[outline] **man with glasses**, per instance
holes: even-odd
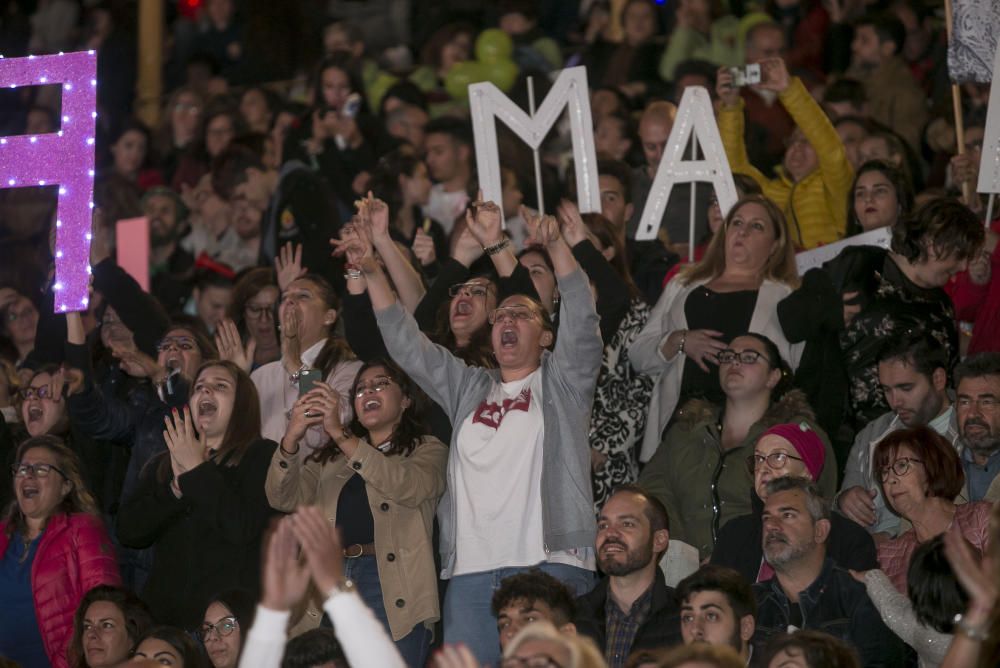
[[[903,647],[901,641],[885,625],[862,584],[827,556],[827,542],[831,531],[830,508],[814,483],[801,477],[780,477],[767,483],[767,500],[764,508],[762,548],[767,562],[776,574],[771,580],[754,584],[754,593],[758,607],[754,643],[763,645],[776,635],[802,629],[818,630],[839,638],[856,648],[864,667],[903,665]]]
[[[881,494],[872,466],[873,453],[878,442],[896,430],[926,425],[955,445],[959,437],[953,405],[947,386],[948,354],[942,345],[928,333],[904,333],[896,335],[885,342],[877,358],[879,383],[891,410],[868,424],[857,435],[847,461],[842,488],[834,503],[839,510],[873,534],[896,535],[900,530],[900,518],[889,510]]]
[[[955,369],[957,422],[960,435],[961,459],[965,474],[968,501],[986,500],[1000,501],[1000,423],[1000,352],[985,352],[965,358]]]

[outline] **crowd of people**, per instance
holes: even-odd
[[[955,129],[941,7],[922,0],[560,0],[317,2],[214,0],[166,3],[161,121],[151,128],[136,117],[137,3],[69,0],[0,1],[0,50],[6,57],[90,48],[98,50],[98,138],[87,311],[56,312],[56,193],[51,186],[0,191],[0,666],[88,668],[146,665],[193,667],[516,668],[983,667],[1000,663],[1000,212],[976,192],[989,85],[962,84],[964,135]],[[553,125],[536,154],[498,123],[502,197],[490,202],[480,190],[466,83],[493,80],[519,106],[544,98],[561,68],[587,67],[601,211],[577,203],[569,123]],[[682,95],[692,85],[707,89],[739,199],[724,212],[710,183],[672,189],[655,240],[634,239],[668,145]],[[58,131],[61,103],[50,86],[0,90],[0,135]],[[149,221],[148,272],[117,261],[137,251],[115,238],[116,222],[139,216]],[[803,274],[797,255],[866,232],[885,241],[851,245]]]

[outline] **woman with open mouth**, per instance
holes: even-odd
[[[465,642],[482,663],[498,661],[499,639],[490,611],[491,581],[536,566],[562,580],[579,594],[592,588],[594,573],[594,531],[587,426],[603,349],[594,302],[589,283],[552,217],[527,216],[526,222],[532,241],[547,248],[560,291],[560,336],[556,340],[550,316],[536,300],[523,295],[508,296],[488,315],[492,348],[499,368],[491,370],[466,365],[446,349],[431,342],[397,301],[369,245],[356,260],[365,278],[380,331],[393,360],[447,413],[454,427],[449,450],[447,485],[440,507],[442,577],[450,579],[444,605],[445,643]],[[500,208],[492,202],[476,202],[466,221],[478,230],[496,230],[496,236],[483,240],[488,252],[507,247],[499,225]]]
[[[0,521],[0,655],[26,668],[69,668],[67,653],[72,635],[74,614],[85,594],[93,587],[104,584],[120,585],[120,578],[114,550],[95,501],[85,486],[78,457],[53,435],[28,438],[16,451],[13,468],[15,503],[11,504]]]
[[[340,420],[339,395],[323,383],[295,403],[287,434],[272,460],[267,479],[267,497],[275,509],[290,512],[303,505],[318,505],[341,531],[345,560],[345,575],[387,629],[408,665],[421,668],[425,662],[433,625],[440,617],[432,542],[432,520],[440,496],[444,493],[447,446],[429,433],[423,421],[425,400],[421,391],[392,361],[376,360],[363,365],[352,386],[354,418],[346,427]],[[309,425],[320,425],[330,440],[326,446],[315,452],[300,451],[299,440]],[[306,613],[294,630],[303,631],[320,621],[324,591],[309,599]]]
[[[210,595],[227,589],[242,588],[255,594],[259,586],[260,538],[272,513],[264,492],[264,480],[276,444],[260,436],[260,407],[256,390],[247,373],[229,361],[209,361],[202,365],[195,378],[188,405],[165,418],[163,436],[169,450],[154,457],[143,469],[134,495],[123,501],[117,519],[118,537],[125,546],[135,548],[154,547],[153,565],[142,595],[157,614],[157,620],[191,630],[201,624]]]

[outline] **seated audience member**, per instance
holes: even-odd
[[[969,501],[990,500],[994,502],[1000,501],[1000,409],[1000,353],[979,353],[963,360],[955,369],[954,375],[957,395],[956,410],[961,450],[961,460],[965,475],[966,486]]]
[[[153,618],[146,604],[130,591],[110,585],[100,585],[91,589],[81,600],[74,617],[74,629],[69,651],[70,665],[74,668],[115,668],[125,663],[131,657],[138,640],[153,623]]]
[[[25,668],[69,668],[68,655],[74,623],[74,615],[86,593],[99,584],[120,585],[120,579],[113,548],[94,499],[84,484],[79,458],[56,437],[38,436],[27,439],[16,450],[13,469],[15,501],[6,509],[0,524],[0,626],[0,656],[13,660]]]
[[[820,631],[804,630],[790,630],[787,634],[775,636],[768,646],[764,664],[770,668],[786,668],[792,666],[799,668],[861,668],[870,664],[862,664],[859,660],[857,651],[849,644],[829,634]]]
[[[762,81],[757,88],[775,93],[796,124],[796,129],[788,140],[779,176],[771,180],[749,162],[744,137],[744,103],[740,96],[740,89],[733,85],[733,74],[725,67],[718,72],[716,90],[722,105],[718,117],[721,139],[733,172],[749,174],[760,184],[765,196],[774,201],[793,223],[792,243],[799,248],[808,249],[838,240],[844,236],[846,225],[846,212],[843,207],[854,175],[844,147],[832,124],[798,78],[790,76],[781,57],[761,60]]]
[[[197,317],[209,333],[214,334],[217,327],[224,317],[232,299],[234,272],[230,267],[213,261],[203,256],[198,260],[199,270],[196,277],[191,299],[186,312]]]
[[[176,668],[211,668],[211,664],[207,658],[203,648],[186,632],[174,627],[160,625],[151,627],[141,636],[129,663],[139,664],[144,662],[146,666],[164,665]]]
[[[756,604],[752,588],[740,574],[728,568],[712,565],[704,565],[698,571],[682,580],[677,587],[676,593],[681,605],[680,620],[680,629],[685,644],[706,643],[710,645],[728,647],[739,653],[741,666],[760,665],[760,656],[754,657],[754,649],[750,644],[755,628]]]
[[[188,405],[164,420],[167,451],[151,459],[142,469],[135,493],[122,502],[117,518],[118,537],[124,546],[135,548],[154,547],[153,565],[142,595],[156,613],[158,621],[170,622],[184,628],[193,628],[201,622],[208,597],[215,592],[238,587],[256,592],[259,573],[259,544],[271,513],[264,491],[265,478],[276,444],[261,437],[259,403],[255,387],[246,373],[230,362],[212,361],[203,364],[194,380]]]
[[[289,657],[285,644],[291,609],[304,597],[309,586],[327,594],[323,606],[332,623],[334,631],[347,665],[387,668],[405,668],[406,664],[382,624],[364,603],[344,574],[344,550],[336,530],[318,507],[302,506],[294,514],[281,518],[268,540],[263,561],[262,597],[255,614],[253,627],[249,630],[240,664],[241,668],[277,668],[282,665],[282,655]],[[306,654],[306,647],[299,647],[300,656]],[[314,666],[303,662],[290,665]]]
[[[914,552],[908,569],[906,595],[898,592],[884,572],[877,569],[861,573],[852,570],[852,575],[866,586],[866,590],[888,627],[918,654],[920,668],[930,668],[940,666],[954,637],[956,616],[960,618],[969,601],[969,597],[963,590],[945,556],[943,538],[939,536],[921,545]]]
[[[235,589],[214,596],[209,602],[202,622],[196,632],[203,645],[213,668],[236,668],[246,638],[245,633],[252,625],[255,603],[254,599],[247,591]]]
[[[626,228],[628,237],[634,237],[648,202],[652,186],[663,158],[667,152],[667,143],[674,124],[677,108],[673,103],[657,100],[647,105],[640,118],[638,131],[645,164],[632,170],[630,177],[631,183],[631,200],[635,206]],[[696,229],[694,239],[689,239],[690,231],[691,187],[673,188],[663,211],[658,231],[665,234],[668,247],[673,246],[672,251],[686,256],[688,244],[695,243],[705,235],[707,228],[702,221],[706,221],[706,213],[713,190],[708,183],[698,183],[694,192]]]
[[[264,365],[280,359],[281,352],[276,317],[280,292],[274,271],[270,268],[258,267],[245,272],[236,282],[226,318],[216,330],[216,343],[222,357],[235,362],[248,373]]]
[[[281,359],[258,368],[250,375],[259,393],[263,437],[279,443],[285,435],[289,424],[289,412],[299,397],[300,376],[305,372],[318,369],[322,380],[340,395],[341,418],[346,421],[351,415],[352,400],[348,392],[360,366],[344,341],[333,333],[340,302],[331,285],[322,277],[316,274],[306,274],[290,283],[282,293],[279,308],[282,354]],[[303,442],[312,451],[327,442],[319,428],[308,431]]]
[[[659,563],[667,549],[669,540],[669,518],[661,503],[636,486],[625,485],[610,497],[598,516],[596,548],[599,568],[607,577],[598,583],[593,591],[578,598],[575,623],[578,633],[593,638],[602,649],[611,668],[622,668],[632,650],[680,644],[679,605],[674,589],[666,585]]]
[[[854,25],[854,37],[851,47],[852,54],[851,67],[846,73],[864,84],[871,118],[900,134],[913,150],[921,147],[921,136],[928,116],[926,96],[900,55],[906,36],[904,25],[892,15],[872,15],[860,18]]]
[[[773,637],[793,627],[797,629],[823,630],[856,648],[865,666],[898,666],[902,660],[902,643],[884,624],[862,585],[854,580],[848,572],[827,558],[826,543],[830,533],[830,509],[813,482],[797,477],[781,477],[770,482],[763,517],[764,528],[763,547],[765,559],[776,575],[770,581],[757,583],[754,587],[758,608],[755,644],[765,644]]]
[[[590,589],[593,581],[593,516],[587,424],[603,349],[595,306],[587,279],[562,236],[554,218],[530,218],[527,223],[532,236],[550,255],[560,293],[560,336],[555,338],[550,318],[538,302],[521,294],[506,298],[489,316],[492,346],[499,370],[468,366],[444,348],[432,344],[398,302],[369,246],[357,263],[363,272],[382,337],[393,360],[447,413],[454,428],[450,448],[449,483],[440,505],[442,577],[450,579],[443,610],[446,643],[460,641],[471,647],[480,662],[495,660],[499,641],[492,618],[480,612],[489,610],[490,583],[501,571],[505,576],[534,565],[560,578],[579,594]],[[499,207],[491,202],[476,202],[476,210],[496,221],[499,230]]]
[[[914,204],[913,186],[900,170],[883,160],[871,160],[860,165],[855,175],[847,200],[848,211],[846,237],[892,226],[910,214]]]
[[[280,668],[314,668],[318,666],[323,666],[327,668],[350,668],[347,663],[334,631],[330,628],[316,628],[290,639],[285,646],[283,655],[281,659]]]
[[[553,576],[540,570],[533,570],[516,574],[503,579],[493,595],[490,608],[497,621],[501,652],[522,629],[535,622],[548,622],[561,632],[575,635],[576,631],[573,620],[577,614],[573,591]]]
[[[812,406],[823,406],[839,417],[845,397],[850,409],[849,425],[858,429],[887,412],[888,406],[878,384],[877,357],[884,338],[902,330],[929,331],[947,350],[950,369],[958,360],[958,336],[951,299],[942,289],[952,276],[965,268],[970,258],[976,257],[984,239],[983,223],[966,207],[957,201],[942,198],[927,202],[893,228],[890,249],[867,246],[850,246],[822,266],[805,273],[801,287],[777,306],[781,327],[790,341],[805,342],[804,363],[795,380],[806,390]]]
[[[879,382],[891,410],[867,425],[858,433],[847,460],[842,490],[835,500],[835,506],[848,517],[875,534],[895,535],[899,532],[900,518],[889,509],[881,492],[872,457],[878,443],[893,431],[920,426],[928,426],[953,444],[958,440],[954,407],[948,393],[947,355],[944,347],[928,333],[898,333],[884,341],[877,358]]]
[[[715,235],[703,259],[696,264],[685,266],[667,285],[653,309],[645,326],[628,349],[633,368],[656,378],[640,455],[640,462],[648,462],[661,442],[663,432],[677,409],[691,398],[700,397],[721,405],[725,398],[720,386],[719,375],[710,369],[727,342],[749,331],[765,335],[778,346],[780,357],[796,368],[801,348],[787,341],[777,319],[776,305],[791,293],[798,281],[793,248],[783,214],[771,201],[759,196],[748,196],[737,202],[728,213],[725,224]]]
[[[822,477],[822,470],[832,469],[833,461],[829,455],[829,449],[807,423],[775,425],[763,433],[756,442],[753,453],[746,462],[753,475],[752,513],[733,519],[721,529],[711,559],[712,563],[734,568],[750,582],[763,582],[773,577],[773,571],[767,562],[762,547],[762,512],[768,497],[768,483],[780,477],[798,477],[815,482]],[[869,534],[855,523],[838,513],[831,513],[829,519],[831,528],[826,544],[827,555],[836,563],[845,568],[867,569],[877,566],[875,546]]]
[[[302,505],[318,505],[335,523],[346,546],[345,576],[352,581],[359,594],[395,639],[400,652],[409,665],[424,665],[433,624],[440,616],[432,540],[433,515],[445,487],[447,446],[429,434],[423,420],[425,399],[413,382],[392,363],[380,359],[363,365],[351,389],[355,419],[346,426],[340,420],[339,396],[328,386],[318,384],[294,404],[288,430],[272,460],[265,487],[271,506],[287,513]],[[321,426],[329,442],[316,452],[300,452],[299,442],[312,424]],[[307,612],[295,630],[315,625],[322,613],[322,600],[313,595],[307,602]]]
[[[806,422],[815,431],[814,417],[803,393],[791,387],[791,373],[774,343],[761,334],[747,334],[734,338],[718,355],[718,373],[725,399],[724,405],[717,406],[703,399],[693,399],[683,406],[656,453],[643,470],[639,480],[643,488],[663,503],[672,519],[671,538],[694,546],[704,559],[711,555],[719,530],[731,520],[752,511],[753,474],[740,464],[753,455],[754,444],[766,429],[777,424]],[[823,466],[821,477],[824,493],[832,496],[836,483],[836,468]],[[828,461],[833,461],[833,453],[825,434],[818,433]]]
[[[508,644],[503,654],[503,659],[499,666],[506,667],[541,665],[554,665],[566,668],[606,668],[606,664],[592,639],[571,634],[562,633],[548,622],[541,621],[530,624],[519,632]]]
[[[965,503],[960,495],[964,481],[964,474],[959,456],[952,445],[940,435],[926,427],[918,427],[894,432],[878,443],[872,456],[874,470],[878,472],[881,492],[891,510],[913,526],[895,538],[880,542],[878,546],[879,563],[898,591],[905,592],[907,571],[912,554],[918,546],[953,527],[978,550],[984,551],[988,540],[991,503],[984,501]]]
[[[158,185],[146,192],[142,199],[143,215],[149,219],[150,249],[150,291],[170,314],[181,311],[189,298],[193,287],[195,257],[180,246],[179,241],[187,230],[188,210],[180,196],[168,188]]]

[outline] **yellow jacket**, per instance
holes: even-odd
[[[832,124],[798,78],[793,78],[789,87],[778,97],[818,155],[819,167],[796,184],[779,168],[777,178],[769,179],[749,162],[744,139],[744,115],[742,98],[736,106],[720,108],[718,119],[720,134],[732,171],[749,175],[761,186],[765,195],[781,207],[787,218],[792,240],[799,248],[808,249],[839,240],[845,235],[847,216],[847,197],[853,181],[853,169],[848,161],[844,147]]]

